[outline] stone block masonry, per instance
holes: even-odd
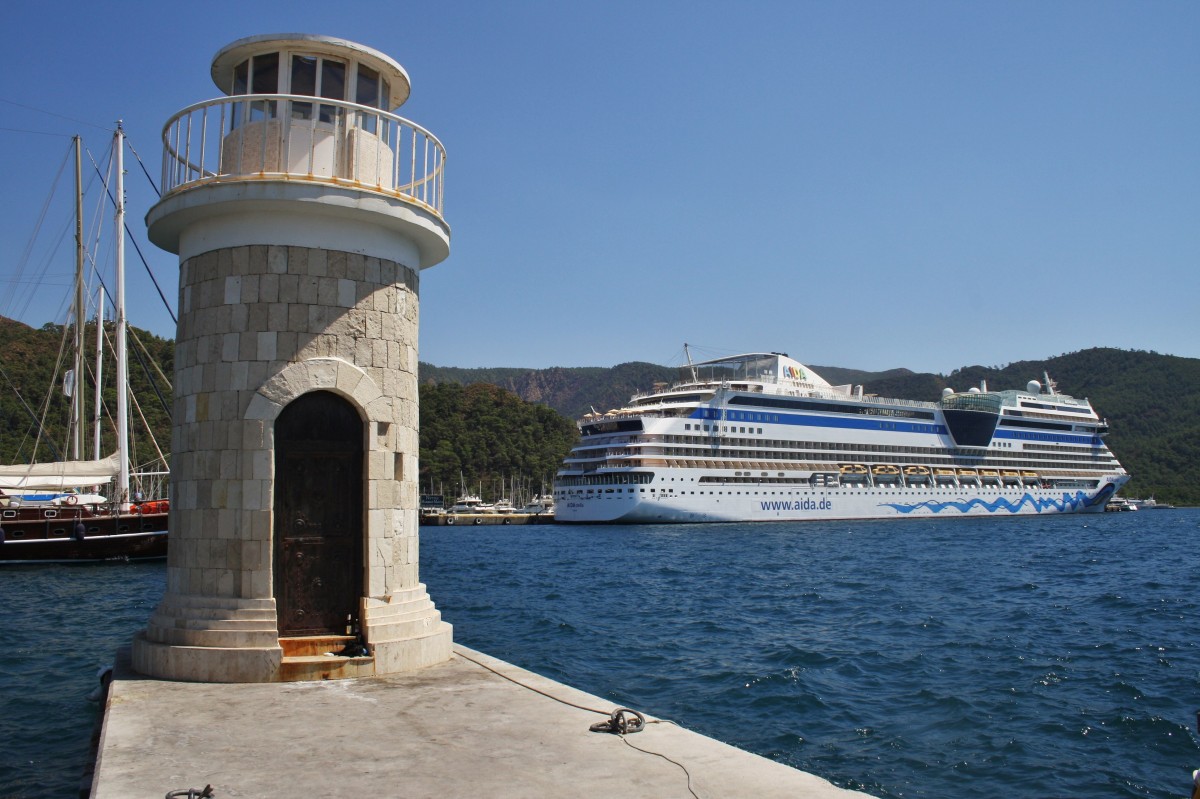
[[[177,340],[168,595],[188,601],[163,603],[135,648],[135,667],[156,675],[171,660],[170,670],[181,679],[213,679],[214,668],[180,669],[178,652],[152,663],[156,645],[198,646],[222,651],[222,660],[240,647],[247,668],[235,668],[229,680],[269,680],[279,661],[276,627],[264,628],[263,606],[273,603],[273,421],[287,404],[310,390],[329,390],[352,402],[367,424],[365,591],[361,615],[365,636],[390,671],[412,667],[411,656],[444,660],[449,655],[450,631],[418,583],[417,451],[418,447],[417,367],[418,273],[402,264],[351,253],[263,244],[220,249],[189,258],[181,265],[180,314]],[[413,622],[399,630],[392,620],[399,611]],[[404,644],[384,640],[394,631],[408,642]],[[198,664],[206,653],[194,653]]]

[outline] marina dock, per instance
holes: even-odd
[[[420,526],[459,526],[482,525],[512,525],[551,524],[555,523],[555,517],[553,513],[534,514],[517,512],[504,514],[490,513],[458,513],[420,514],[419,521]]]
[[[133,672],[123,651],[108,695],[92,785],[92,799],[165,796],[167,792],[212,786],[213,797],[347,796],[414,797],[568,797],[636,794],[659,797],[776,797],[794,799],[847,799],[866,795],[648,716],[644,731],[623,735],[591,731],[592,724],[607,721],[617,705],[456,644],[451,661],[407,674],[349,680],[278,683],[213,684],[155,680]]]

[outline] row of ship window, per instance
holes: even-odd
[[[989,460],[985,462],[957,460],[935,460],[923,461],[907,458],[899,458],[891,462],[900,465],[925,465],[934,467],[974,468],[982,466],[986,468],[1029,469],[1041,470],[1052,469],[1058,472],[1071,470],[1081,473],[1106,473],[1116,465],[1075,461],[1039,461]],[[567,468],[586,469],[590,463],[592,468],[605,465],[621,468],[636,468],[640,466],[666,465],[676,468],[705,468],[714,469],[735,467],[738,463],[730,462],[722,464],[696,458],[678,457],[670,458],[663,456],[663,460],[671,460],[669,464],[642,463],[633,461],[588,462],[568,460]],[[746,458],[741,461],[747,468],[775,470],[800,468],[810,470],[817,467],[816,463],[802,462],[799,467],[785,462]],[[814,462],[841,463],[844,459],[828,456],[814,456],[810,460]]]
[[[721,441],[722,447],[767,447],[780,449],[823,450],[918,454],[939,456],[944,455],[978,457],[979,449],[950,449],[939,447],[913,447],[894,445],[872,445],[843,442],[825,442],[753,439],[725,439]],[[622,444],[653,444],[657,442],[683,444],[708,448],[712,447],[711,440],[701,436],[667,435],[659,437],[624,436],[595,440],[578,447],[576,451],[595,450]],[[1106,448],[1099,450],[1089,446],[1055,444],[1025,443],[1023,449],[1066,454],[1085,454],[1092,457],[1102,454],[1112,456]],[[996,446],[1012,447],[1010,442],[997,442]]]
[[[568,456],[567,461],[592,461],[599,462],[609,459],[628,457],[687,457],[711,459],[723,459],[830,460],[884,460],[890,462],[922,463],[928,461],[943,461],[948,458],[968,464],[980,462],[981,454],[962,451],[948,451],[925,453],[897,448],[888,450],[864,445],[860,447],[827,447],[822,450],[800,451],[784,451],[757,449],[670,447],[651,446],[637,448],[584,451],[581,447]],[[1009,458],[1019,457],[1022,461],[1086,462],[1096,464],[1116,464],[1114,456],[1109,452],[1075,453],[1030,451],[1019,453],[990,453],[984,456],[988,463],[1003,455]],[[894,457],[898,455],[907,455],[912,457]],[[880,459],[879,454],[888,456]]]
[[[607,459],[640,455],[644,457],[710,457],[714,458],[835,461],[839,460],[876,459],[879,454],[887,454],[886,460],[903,463],[944,462],[946,458],[953,458],[960,466],[979,462],[980,451],[935,449],[920,447],[880,446],[827,442],[766,442],[746,440],[732,440],[729,444],[759,447],[754,449],[735,449],[731,445],[715,449],[687,437],[668,436],[667,443],[689,443],[692,447],[667,447],[651,446],[614,450],[597,446],[579,447],[567,458],[568,462],[601,462]],[[1098,467],[1117,464],[1114,456],[1107,450],[1043,446],[1028,448],[1022,452],[1020,461],[995,461],[995,454],[989,455],[986,462],[1017,467],[1039,461],[1059,463],[1081,463]],[[760,448],[764,445],[780,444],[784,452]]]
[[[795,485],[822,487],[829,485],[837,486],[839,477],[838,473],[815,473],[808,477],[787,477],[780,471],[777,477],[769,476],[764,472],[757,476],[746,471],[745,476],[705,475],[698,480],[702,484]],[[556,487],[583,493],[582,487],[640,484],[650,484],[654,478],[654,472],[627,472],[618,474],[580,475],[561,475],[556,478]],[[877,487],[909,487],[898,479],[894,481],[876,480]],[[841,485],[847,486],[854,482],[866,482],[862,480],[852,481],[842,478]],[[1084,472],[1069,473],[1076,477],[1090,477]],[[1067,474],[1060,471],[1058,480],[1060,484]],[[979,477],[984,484],[995,478]],[[954,488],[957,484],[952,480],[946,487]],[[676,478],[672,477],[661,480],[674,482]],[[927,475],[921,482],[932,482]],[[1093,486],[1098,482],[1092,479],[1088,484]],[[698,482],[693,476],[689,482]],[[663,491],[674,490],[663,487]],[[679,482],[687,482],[681,477]],[[909,479],[908,483],[917,482]]]
[[[745,426],[737,427],[704,424],[696,423],[694,426],[690,423],[684,423],[685,430],[690,430],[694,429],[698,431],[702,430],[705,432],[718,432],[747,434],[762,434],[762,428],[757,428],[751,427],[748,432]]]
[[[936,455],[950,454],[957,456],[977,456],[979,449],[949,449],[941,447],[914,447],[894,445],[871,445],[848,442],[827,442],[749,439],[727,439],[722,442],[722,446],[736,446],[771,447],[783,449],[822,450],[842,450]],[[1039,450],[1069,453],[1094,453],[1095,449],[1087,446],[1026,444],[1025,447]],[[711,442],[703,437],[692,436],[666,435],[661,438],[666,443],[690,444],[696,446],[711,447]],[[606,442],[589,442],[589,446],[600,446]]]
[[[646,472],[578,476],[561,476],[556,479],[557,485],[613,485],[646,484],[652,482],[655,474]]]
[[[826,493],[826,487],[822,486],[808,491],[727,491],[677,491],[672,488],[664,488],[658,491],[652,487],[648,490],[651,493],[699,495],[760,496],[781,496],[808,495],[815,493]],[[871,488],[859,488],[860,492],[866,494],[912,494],[931,491],[960,491],[960,486],[951,484],[932,484],[924,487],[918,491],[902,484],[882,484]],[[567,488],[554,492],[560,497],[579,495],[634,493],[648,493],[646,488],[587,488]],[[1026,491],[1028,487],[1019,485],[994,486],[994,488],[1016,492]],[[842,488],[853,488],[848,485]]]

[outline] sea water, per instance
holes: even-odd
[[[1191,769],[1200,768],[1195,712],[1200,706],[1200,615],[1196,576],[1200,510],[1158,510],[1133,513],[1022,518],[671,526],[497,526],[421,528],[421,578],[461,643],[625,706],[677,721],[696,731],[879,797],[1177,797],[1189,794]],[[164,565],[116,564],[98,567],[23,567],[0,569],[0,604],[5,610],[0,761],[0,797],[74,796],[97,710],[85,698],[95,685],[95,669],[142,626],[164,588]]]
[[[101,708],[87,697],[99,686],[97,672],[101,666],[112,664],[117,646],[128,645],[136,631],[144,626],[165,589],[165,561],[142,563],[112,563],[69,565],[0,566],[0,728],[0,798],[15,799],[76,797],[89,759],[90,741]]]

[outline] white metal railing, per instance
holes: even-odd
[[[440,141],[424,128],[385,110],[337,100],[297,95],[255,94],[224,97],[194,104],[175,114],[163,128],[163,196],[201,184],[257,179],[310,181],[372,190],[419,204],[441,216],[443,211],[445,151]]]
[[[846,393],[819,388],[814,386],[803,388],[785,387],[763,393],[785,397],[808,398],[848,401],[879,405],[890,405],[926,409],[933,409],[939,407],[937,403],[926,401],[880,397],[873,395]],[[618,409],[589,419],[585,415],[585,422],[602,421],[606,419],[615,420],[638,416],[656,416],[669,415],[660,411],[652,412],[635,407]],[[660,392],[648,392],[632,396],[631,402],[655,396]],[[769,406],[759,407],[745,406],[739,410],[754,410],[766,413]],[[671,391],[691,386],[702,387],[702,384],[690,384],[686,386],[674,386]],[[713,388],[713,384],[707,384],[708,389]]]

